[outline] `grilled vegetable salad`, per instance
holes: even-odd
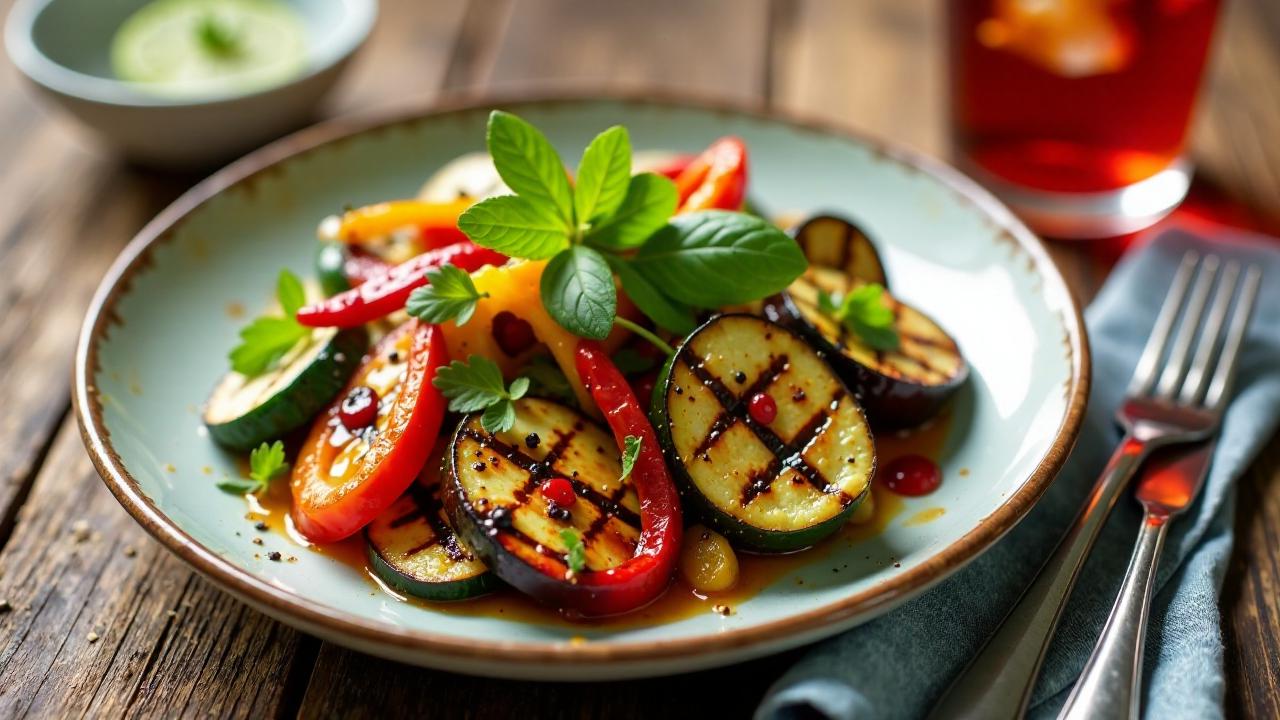
[[[844,217],[817,214],[788,232],[745,211],[749,154],[742,140],[722,137],[701,154],[632,153],[626,128],[613,126],[592,139],[572,173],[540,131],[512,114],[495,111],[488,122],[488,153],[461,156],[435,174],[417,196],[349,210],[321,221],[311,294],[293,273],[281,271],[275,307],[245,328],[205,412],[213,440],[276,462],[264,479],[224,485],[229,492],[264,492],[290,451],[291,522],[316,544],[363,536],[370,570],[395,591],[433,601],[461,601],[506,586],[576,616],[617,615],[645,606],[664,592],[678,570],[696,591],[715,592],[733,586],[737,552],[778,553],[808,549],[858,517],[877,467],[873,429],[898,429],[927,422],[966,379],[967,366],[955,343],[935,321],[890,294],[888,277],[872,238]]]

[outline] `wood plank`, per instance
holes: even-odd
[[[109,493],[86,458],[76,428],[68,423],[60,432],[0,562],[0,596],[12,609],[0,615],[0,716],[62,717],[71,715],[168,717],[208,713],[228,717],[261,717],[279,709],[290,688],[286,681],[294,662],[310,667],[309,641],[215,589],[147,536]]]
[[[590,0],[524,0],[515,4],[491,73],[475,90],[526,92],[566,88],[591,89],[660,89],[754,102],[760,100],[764,81],[768,8],[766,0],[709,0],[693,3],[682,0],[655,0],[621,3]]]
[[[843,124],[937,155],[945,153],[945,115],[943,77],[941,5],[931,0],[869,0],[862,2],[829,2],[825,0],[786,0],[787,8],[779,17],[783,24],[774,45],[772,102],[776,107]]]
[[[0,116],[6,120],[0,146],[8,161],[0,169],[0,263],[9,279],[0,291],[0,405],[23,410],[0,415],[0,561],[0,595],[13,609],[0,613],[0,716],[130,715],[165,717],[200,714],[236,717],[288,714],[301,695],[319,643],[272,621],[212,587],[148,537],[116,503],[88,463],[72,418],[67,417],[70,361],[77,331],[90,294],[109,263],[137,229],[198,178],[147,172],[121,164],[83,132],[61,120],[42,120],[28,95],[18,93],[13,71],[6,64],[0,77]],[[380,97],[413,104],[429,101],[442,77],[464,7],[456,0],[444,0],[429,14],[411,0],[384,1],[381,33],[401,34],[374,58],[378,65],[358,64],[333,107],[362,109]],[[396,87],[389,67],[418,67],[436,74],[420,86]],[[93,530],[82,543],[68,538],[81,521]]]

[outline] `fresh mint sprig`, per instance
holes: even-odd
[[[629,298],[660,328],[683,335],[694,328],[694,308],[712,308],[754,300],[781,291],[805,269],[804,255],[792,240],[767,222],[741,213],[706,211],[671,218],[679,198],[672,180],[650,173],[631,176],[631,143],[625,127],[612,126],[590,142],[579,165],[576,185],[570,183],[561,159],[546,137],[530,124],[509,113],[494,110],[489,119],[487,141],[497,172],[516,195],[484,199],[459,217],[459,227],[477,244],[526,260],[550,260],[541,278],[540,293],[544,308],[561,325],[578,336],[603,340],[617,321],[616,274]]]
[[[531,381],[526,377],[518,377],[508,385],[504,381],[500,368],[492,361],[480,355],[471,355],[467,362],[455,361],[437,370],[432,383],[446,397],[450,399],[449,408],[452,412],[469,413],[482,411],[481,424],[485,431],[491,433],[505,432],[513,426],[516,418],[514,403],[528,392]]]
[[[869,346],[879,351],[894,351],[900,346],[900,338],[895,325],[895,315],[889,303],[886,288],[876,283],[867,283],[857,287],[842,297],[834,297],[820,290],[817,298],[820,311],[840,322]]]
[[[297,276],[287,270],[281,270],[277,282],[276,295],[284,316],[267,315],[259,317],[239,332],[241,343],[231,350],[229,357],[233,370],[247,376],[256,376],[273,366],[280,358],[300,341],[310,335],[311,330],[295,321],[295,314],[306,302],[305,290]]]

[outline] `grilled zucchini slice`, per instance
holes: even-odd
[[[668,362],[655,393],[652,412],[667,458],[694,510],[738,547],[759,552],[787,552],[809,547],[840,528],[866,496],[876,466],[873,438],[858,402],[820,355],[799,336],[776,324],[750,315],[722,315],[707,322],[687,339]],[[750,399],[761,392],[773,398],[777,416],[766,425],[754,419],[749,410]]]
[[[620,454],[611,435],[581,412],[549,400],[525,398],[516,403],[516,422],[509,431],[491,435],[482,428],[479,413],[464,417],[454,435],[449,476],[445,480],[444,501],[448,516],[461,536],[502,580],[534,598],[558,607],[571,578],[562,531],[571,527],[583,542],[586,569],[607,570],[632,558],[640,534],[639,501],[630,480],[621,480]],[[541,481],[553,477],[566,477],[575,488],[576,497],[572,507],[553,508],[538,490]]]
[[[900,342],[898,350],[878,351],[867,345],[840,323],[819,310],[817,300],[818,290],[839,296],[858,286],[859,282],[843,273],[811,267],[783,293],[765,301],[765,316],[795,329],[826,353],[830,363],[855,392],[876,429],[898,429],[916,426],[932,417],[959,388],[968,376],[968,366],[955,341],[931,318],[907,304],[889,297]]]
[[[227,448],[247,451],[265,441],[278,438],[307,423],[341,391],[359,364],[367,346],[369,336],[363,327],[346,329],[318,328],[284,355],[274,368],[254,377],[231,372],[224,376],[209,398],[203,419],[213,439]]]
[[[451,601],[467,599],[488,593],[500,586],[498,579],[457,535],[449,522],[439,495],[439,483],[429,487],[416,482],[402,497],[367,526],[365,532],[367,554],[371,570],[389,586],[410,595],[434,601]]]
[[[806,219],[794,229],[791,234],[804,253],[811,267],[842,271],[847,277],[868,283],[876,283],[889,288],[888,277],[878,253],[869,236],[851,221],[835,215],[819,214]]]

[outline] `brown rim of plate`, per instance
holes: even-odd
[[[80,333],[75,357],[73,401],[83,441],[97,470],[119,502],[152,536],[220,586],[269,610],[271,614],[362,641],[478,661],[575,664],[605,661],[658,661],[697,654],[718,653],[801,634],[857,616],[882,611],[937,582],[979,555],[1021,520],[1049,486],[1072,449],[1083,418],[1090,382],[1088,343],[1078,304],[1040,240],[993,196],[958,171],[939,161],[897,145],[878,141],[837,125],[748,105],[689,98],[670,93],[594,92],[546,95],[456,98],[419,111],[365,119],[337,119],[304,129],[253,152],[212,175],[181,196],[144,227],[116,259],[96,291]],[[207,201],[231,187],[248,181],[279,163],[344,138],[374,130],[499,107],[513,108],[594,102],[615,102],[738,115],[857,142],[889,161],[929,175],[986,216],[1004,237],[1026,253],[1045,290],[1063,296],[1067,307],[1053,308],[1061,315],[1064,346],[1073,372],[1065,390],[1068,405],[1051,446],[1018,491],[966,534],[917,566],[867,590],[789,617],[741,629],[677,639],[618,643],[494,642],[441,635],[352,618],[337,610],[275,587],[212,552],[171,522],[143,492],[111,445],[92,377],[98,368],[97,345],[109,327],[117,300],[125,293],[134,274],[147,265],[148,250]]]

